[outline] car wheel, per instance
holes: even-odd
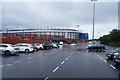
[[[118,64],[118,61],[117,63],[115,59],[112,60],[117,64]]]
[[[105,49],[102,49],[103,52],[105,52]]]
[[[25,53],[29,53],[29,50],[27,49],[26,48]]]
[[[102,52],[102,49],[99,49],[100,52]]]
[[[41,50],[43,50],[42,46],[40,49]]]
[[[6,56],[11,55],[11,52],[9,51],[5,51],[4,53]]]
[[[47,50],[51,49],[49,48],[51,47],[47,47]]]
[[[92,51],[92,49],[89,49],[89,51]]]
[[[105,55],[109,58],[108,54]]]
[[[111,55],[112,60],[114,57],[114,55]]]
[[[33,49],[36,51],[37,51],[37,48]]]

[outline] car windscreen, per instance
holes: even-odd
[[[15,45],[10,45],[13,47],[18,47]]]
[[[2,47],[9,47],[6,45],[2,45]]]
[[[115,51],[120,51],[120,48],[116,48],[118,49],[115,49]]]
[[[36,46],[40,46],[40,44],[35,44]]]
[[[30,46],[37,46],[35,44],[31,44]]]

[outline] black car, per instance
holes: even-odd
[[[109,51],[111,52],[106,53],[106,56],[110,58],[114,58],[114,54],[116,53],[120,53],[120,48],[116,48],[116,49]]]
[[[47,50],[52,48],[52,45],[50,43],[46,42],[44,43],[43,44],[43,49]]]
[[[115,63],[120,63],[120,51],[119,53],[115,53],[113,59]]]
[[[99,51],[102,52],[100,51],[105,51],[105,46],[100,44],[91,44],[88,46],[88,50],[91,51]]]

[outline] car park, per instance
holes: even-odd
[[[117,49],[111,50],[111,51],[106,53],[106,56],[110,58],[114,58],[114,54],[119,53],[120,53],[120,48],[115,48]]]
[[[17,47],[19,47],[19,51],[22,52],[26,52],[27,53],[35,51],[34,50],[33,46],[30,44],[23,43],[23,45],[21,42],[20,44],[16,44]]]
[[[102,52],[100,51],[105,51],[105,46],[100,44],[91,44],[88,46],[88,50],[91,51],[99,51]]]
[[[119,53],[115,53],[113,59],[115,63],[120,63],[120,51]]]
[[[14,46],[13,48],[13,45],[9,44],[0,44],[0,50],[1,54],[8,55],[15,54],[19,52],[19,48]]]

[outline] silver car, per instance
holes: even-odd
[[[11,55],[11,54],[15,54],[19,52],[19,48],[16,47],[10,44],[0,44],[0,54]]]

